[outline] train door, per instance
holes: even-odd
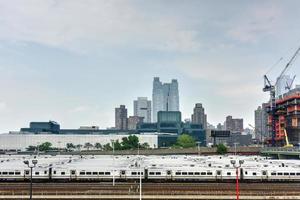
[[[222,171],[221,170],[217,170],[216,173],[216,180],[222,180]]]
[[[240,168],[239,173],[239,180],[243,180],[244,179],[243,175],[244,177],[244,173],[242,168]]]
[[[49,170],[49,175],[48,173],[49,179],[50,181],[52,178],[52,167],[50,167]]]
[[[126,179],[126,171],[125,170],[121,170],[120,173],[120,178],[122,179]]]
[[[73,180],[77,178],[76,175],[76,170],[70,170],[70,179]]]
[[[145,175],[144,173],[144,179],[147,180],[148,178],[148,169],[145,169],[144,171]]]
[[[166,173],[166,179],[168,180],[172,180],[172,171],[171,170],[167,170]]]
[[[268,178],[267,171],[265,170],[264,169],[261,173],[261,179],[263,180],[267,180]]]
[[[30,170],[24,170],[24,179],[30,179]]]

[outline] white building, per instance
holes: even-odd
[[[150,123],[151,121],[151,101],[146,98],[148,97],[138,97],[138,99],[134,101],[134,116],[143,117],[143,122]]]
[[[61,148],[66,148],[67,143],[71,143],[75,145],[79,144],[83,146],[87,143],[96,144],[94,143],[99,143],[102,145],[109,143],[111,144],[112,140],[121,142],[123,137],[127,137],[130,135],[121,135],[113,134],[109,135],[83,134],[31,134],[22,134],[19,132],[14,133],[6,134],[0,134],[0,150],[25,150],[29,146],[37,146],[45,142],[50,142],[52,145],[52,147]],[[151,148],[158,148],[158,135],[135,135],[138,137],[141,144],[147,142]]]

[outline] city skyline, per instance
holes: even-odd
[[[37,1],[0,1],[0,133],[17,130],[32,121],[45,121],[52,120],[59,121],[62,127],[72,128],[87,125],[94,125],[105,128],[114,126],[114,108],[119,105],[125,105],[129,112],[127,116],[132,116],[133,106],[132,101],[138,97],[147,97],[152,101],[152,79],[158,75],[164,83],[176,78],[179,82],[180,100],[180,109],[183,119],[190,118],[195,103],[201,102],[207,115],[207,121],[214,125],[224,122],[226,116],[230,115],[244,119],[244,125],[254,124],[254,110],[269,99],[269,94],[262,92],[263,76],[275,64],[275,68],[268,73],[269,78],[274,82],[284,66],[300,44],[300,29],[297,25],[300,17],[300,1],[228,1],[224,2],[214,1],[146,1],[57,1],[47,0]],[[300,61],[298,57],[287,75],[300,75]],[[297,76],[294,84],[300,84]]]

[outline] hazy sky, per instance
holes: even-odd
[[[168,82],[173,78],[179,79],[180,109],[183,113],[183,118],[189,118],[195,103],[199,102],[204,105],[210,123],[224,122],[226,115],[245,119],[244,126],[254,121],[254,109],[264,101],[268,100],[268,94],[262,92],[263,82],[263,74],[283,56],[283,60],[268,74],[273,81],[300,44],[300,0],[271,1],[209,0],[205,1],[197,0],[130,0],[4,0],[0,0],[0,133],[28,126],[29,121],[42,121],[57,120],[63,128],[77,128],[82,125],[97,125],[103,128],[114,126],[114,107],[124,103],[128,108],[129,115],[133,115],[133,100],[139,96],[151,97],[153,76],[159,76],[163,82]],[[300,57],[293,65],[289,73],[300,75]]]

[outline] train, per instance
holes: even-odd
[[[274,160],[267,158],[255,156],[242,157],[240,156],[180,156],[176,155],[168,156],[136,156],[51,156],[35,157],[31,156],[15,157],[0,157],[0,181],[27,181],[31,179],[42,181],[136,181],[140,179],[143,181],[204,181],[235,181],[237,177],[241,181],[300,181],[300,161],[296,160]],[[30,165],[32,160],[37,160],[37,166]],[[243,160],[242,164],[239,163],[239,160]],[[238,166],[232,164],[236,162]],[[30,168],[32,166],[32,175]]]

